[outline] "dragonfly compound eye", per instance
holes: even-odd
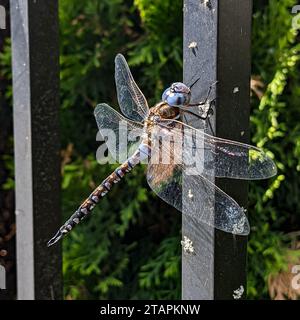
[[[185,106],[186,105],[190,102],[190,98],[191,94],[190,90],[185,84],[178,82],[172,84],[170,88],[167,88],[164,92],[162,96],[162,101],[166,102],[169,105],[175,107]]]

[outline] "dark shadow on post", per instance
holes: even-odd
[[[252,9],[252,0],[238,1],[240,0],[230,0],[226,1],[219,1],[218,12],[218,36],[217,77],[219,81],[218,92],[218,110],[216,113],[216,134],[220,137],[242,142],[249,143],[250,95],[251,57],[251,31]],[[215,257],[215,299],[232,299],[235,291],[241,289],[242,298],[246,298],[246,270],[247,248],[247,237],[233,236],[217,230],[215,232],[215,250],[217,254]],[[248,188],[248,181],[244,180],[226,179],[217,179],[217,185],[229,195],[233,197],[242,207],[247,208]]]

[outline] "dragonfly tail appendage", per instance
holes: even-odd
[[[142,150],[140,146],[139,149],[126,161],[120,166],[98,186],[90,195],[81,205],[78,209],[65,223],[58,231],[53,238],[48,241],[47,246],[50,247],[56,243],[64,236],[68,233],[87,216],[90,214],[100,199],[108,193],[114,184],[118,183],[125,175],[125,174],[129,172],[138,164],[145,158],[145,146]],[[140,154],[143,152],[143,155]]]
[[[49,247],[53,245],[60,240],[63,236],[63,234],[61,230],[60,230],[53,236],[55,237],[53,237],[47,242],[47,246]]]

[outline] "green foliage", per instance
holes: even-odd
[[[265,92],[261,100],[253,99],[251,116],[252,130],[252,139],[259,147],[264,147],[275,160],[278,167],[278,175],[275,179],[263,183],[252,182],[250,187],[249,206],[250,223],[253,227],[248,246],[249,257],[248,294],[249,298],[267,297],[267,289],[266,282],[269,275],[285,269],[287,265],[289,253],[284,235],[289,232],[299,230],[300,222],[299,214],[300,210],[299,196],[300,180],[299,182],[300,160],[299,148],[300,140],[299,105],[300,92],[299,87],[300,82],[299,69],[300,48],[298,36],[298,30],[292,29],[292,18],[291,9],[298,1],[288,0],[281,1],[269,0],[265,5],[255,12],[253,26],[253,74],[261,76],[261,80],[265,85]]]
[[[93,109],[98,102],[107,102],[117,108],[114,80],[114,56],[120,51],[127,56],[135,78],[151,104],[158,100],[163,89],[168,83],[182,79],[182,1],[164,0],[101,0],[75,1],[60,0],[61,76],[61,110],[62,146],[64,150],[63,163],[62,200],[64,219],[68,218],[83,200],[116,166],[112,165],[99,165],[95,160],[97,127],[93,115]],[[264,94],[261,100],[253,95],[251,116],[252,142],[265,149],[275,160],[279,169],[279,175],[272,180],[260,182],[250,182],[249,213],[252,230],[249,240],[248,253],[248,298],[267,298],[267,279],[269,275],[285,269],[290,252],[285,234],[300,228],[299,212],[300,130],[298,105],[300,96],[299,53],[299,37],[292,27],[291,7],[298,1],[292,0],[255,1],[253,28],[253,74],[258,76],[265,85]],[[134,299],[180,299],[181,282],[180,271],[180,215],[152,194],[145,183],[145,167],[139,167],[133,171],[109,193],[94,210],[93,214],[64,240],[64,262],[65,296],[69,299]],[[11,78],[9,42],[0,57],[1,77]],[[2,188],[13,189],[13,168],[11,155],[5,155],[4,162],[9,177]],[[11,100],[11,88],[6,89],[6,99]]]
[[[0,87],[0,124],[2,131],[1,138],[6,141],[1,141],[2,149],[4,154],[0,153],[0,165],[2,165],[5,171],[5,177],[1,177],[1,182],[4,178],[4,183],[0,183],[0,190],[14,190],[14,175],[13,148],[13,140],[11,136],[9,136],[10,132],[10,122],[12,110],[11,108],[12,102],[12,89],[11,82],[12,78],[11,61],[11,48],[10,50],[11,43],[10,39],[6,38],[4,42],[5,44],[0,55],[0,79],[2,79],[3,87],[4,88]]]
[[[180,286],[179,284],[181,275],[178,261],[178,257],[181,255],[181,251],[178,245],[178,236],[174,237],[170,237],[163,240],[155,252],[154,258],[149,260],[146,264],[142,266],[139,275],[139,284],[142,289],[150,290],[153,291],[152,299],[180,299]]]

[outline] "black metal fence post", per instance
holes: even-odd
[[[60,226],[60,178],[59,133],[59,53],[58,30],[58,0],[35,1],[11,0],[10,5],[11,10],[12,58],[13,75],[14,127],[15,161],[17,246],[17,285],[18,299],[60,299],[62,295],[61,266],[61,245],[48,249],[46,243],[50,236]]]
[[[210,85],[218,80],[217,91],[212,93],[212,97],[217,96],[217,106],[214,114],[210,119],[213,129],[217,136],[248,143],[249,137],[250,81],[251,51],[250,53],[251,32],[252,0],[225,0],[184,0],[184,82],[189,83],[197,77],[201,78],[193,88],[194,101],[202,101]],[[247,238],[235,236],[202,225],[197,226],[183,217],[182,234],[190,239],[193,243],[195,254],[188,254],[183,251],[182,258],[182,299],[223,299],[244,298],[246,293],[246,254]],[[238,201],[240,205],[246,207],[247,201],[247,182],[234,180],[216,179],[216,184]],[[191,118],[189,120],[192,125],[199,128],[204,128],[204,124],[195,119]],[[204,129],[211,134],[206,124]]]
[[[13,236],[14,230],[14,223],[15,221],[12,196],[13,194],[13,190],[3,190],[2,186],[7,176],[3,155],[7,154],[11,151],[8,142],[12,129],[12,114],[8,99],[6,99],[5,94],[8,87],[10,85],[9,80],[2,76],[0,78],[0,182],[1,186],[0,197],[0,261],[0,282],[2,282],[2,289],[3,287],[3,281],[5,281],[6,290],[0,290],[0,300],[5,300],[14,299],[16,295],[15,254],[15,237]],[[0,53],[4,52],[6,40],[10,37],[10,31],[9,0],[2,0],[0,3]],[[4,73],[1,69],[0,73]]]

